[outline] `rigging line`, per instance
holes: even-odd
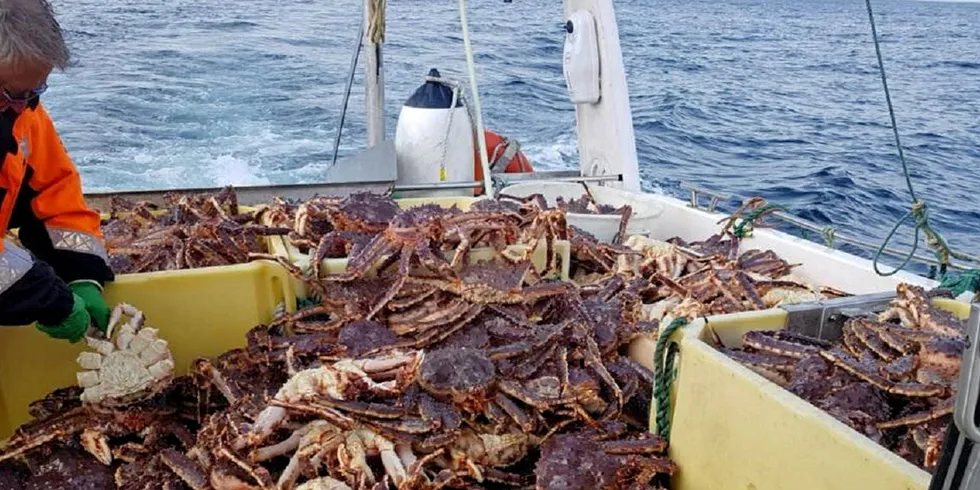
[[[356,70],[360,51],[363,45],[363,39],[365,27],[362,21],[358,30],[345,88],[340,119],[335,137],[331,162],[330,167],[333,167],[337,162],[339,147],[343,132],[344,123]]]
[[[902,166],[907,186],[913,202],[917,200],[908,169],[908,168],[901,143],[894,110],[890,95],[882,56],[875,22],[871,2],[871,0],[865,0],[875,48],[880,74],[890,118],[897,150]]]
[[[475,60],[470,38],[467,10],[467,0],[458,0],[459,10],[467,69],[470,83],[470,87],[477,131],[477,139],[480,161],[482,167],[484,180],[484,193],[492,196],[493,184],[487,156],[487,147],[483,125],[481,104],[476,76],[476,69]]]
[[[907,163],[901,143],[894,108],[892,103],[878,37],[876,25],[870,0],[865,0],[870,25],[877,59],[894,137],[905,180],[912,202],[912,208],[895,225],[886,237],[876,253],[873,262],[873,268],[878,275],[885,276],[891,276],[904,268],[914,256],[919,246],[920,232],[925,234],[927,244],[933,251],[940,263],[939,270],[940,277],[945,277],[951,256],[961,260],[980,261],[969,255],[952,250],[942,236],[932,228],[929,222],[927,206],[925,202],[917,198],[912,183]],[[883,252],[900,227],[910,219],[914,219],[915,227],[912,248],[901,264],[890,272],[884,274],[877,266]]]

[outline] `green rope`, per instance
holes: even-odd
[[[943,237],[931,227],[928,218],[928,210],[924,201],[914,200],[912,210],[907,213],[895,224],[878,249],[874,257],[873,264],[875,272],[881,276],[890,276],[902,270],[911,261],[919,247],[920,231],[926,235],[926,244],[933,249],[936,258],[939,263],[939,277],[945,276],[951,256],[965,260],[972,260],[969,256],[952,251]],[[915,227],[912,248],[898,267],[884,274],[879,268],[878,264],[885,250],[899,228],[913,216],[915,220]],[[910,194],[914,196],[914,192],[909,181]],[[909,174],[906,166],[905,173]]]
[[[871,0],[865,0],[873,40],[880,74],[894,138],[905,181],[912,201],[912,209],[897,222],[875,254],[873,264],[875,272],[882,276],[890,276],[903,269],[912,259],[919,246],[920,231],[926,235],[926,243],[933,250],[939,264],[939,277],[945,277],[949,264],[950,257],[968,261],[977,262],[975,258],[951,250],[944,238],[936,231],[931,228],[928,218],[928,212],[925,202],[917,198],[913,185],[901,142],[893,106],[890,96],[885,69],[872,8]],[[878,268],[878,263],[885,249],[900,227],[911,218],[915,219],[914,241],[911,250],[899,266],[890,272],[884,273]]]
[[[654,378],[655,383],[654,392],[654,397],[657,405],[656,410],[656,433],[669,443],[670,427],[670,396],[671,388],[675,375],[674,364],[676,356],[676,345],[668,346],[669,340],[677,330],[688,324],[688,319],[681,317],[674,320],[659,333],[654,354],[654,365],[655,369]]]
[[[775,204],[766,204],[759,207],[746,214],[746,216],[733,226],[732,233],[739,238],[744,238],[750,234],[754,223],[763,216],[774,211],[786,211],[785,207]]]
[[[313,297],[309,298],[297,298],[296,301],[297,310],[301,310],[310,307],[316,306],[321,303],[320,299]]]
[[[943,277],[940,284],[939,288],[947,288],[951,290],[955,298],[968,291],[975,293],[980,293],[980,269],[972,269],[961,273],[957,275],[947,275]]]
[[[828,248],[833,248],[835,238],[836,230],[831,226],[827,226],[822,229],[820,233],[825,243]]]

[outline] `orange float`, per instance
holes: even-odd
[[[519,143],[515,140],[511,140],[490,130],[484,130],[484,135],[486,142],[488,164],[492,173],[529,173],[534,171],[530,161],[520,149]],[[474,141],[474,170],[475,180],[483,181],[483,173],[478,141]],[[474,188],[474,196],[482,193],[480,188]]]

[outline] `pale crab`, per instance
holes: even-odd
[[[396,396],[412,378],[423,358],[421,350],[403,353],[391,353],[374,358],[358,359],[344,359],[328,365],[301,371],[292,376],[277,392],[270,405],[257,416],[250,432],[235,442],[235,449],[253,446],[263,441],[287,419],[287,406],[304,400],[318,399],[350,400],[355,398],[360,391],[369,391],[379,396]]]
[[[86,338],[88,345],[96,351],[82,352],[76,360],[83,370],[77,374],[78,385],[84,389],[81,395],[82,403],[97,404],[111,407],[124,406],[149,398],[166,388],[174,377],[174,361],[167,342],[159,338],[157,329],[145,327],[143,313],[130,305],[123,303],[116,306],[111,313],[104,340],[90,336]],[[124,324],[113,334],[123,315],[129,316],[131,320]]]
[[[343,482],[330,477],[318,477],[318,478],[305,482],[296,488],[296,490],[352,490],[350,486]]]
[[[681,246],[672,243],[638,235],[633,235],[628,238],[624,244],[628,248],[642,253],[643,257],[640,269],[648,275],[659,273],[671,278],[676,279],[701,267],[697,262],[703,260],[700,255]]]

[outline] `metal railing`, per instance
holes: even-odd
[[[869,242],[838,233],[833,227],[820,225],[811,221],[780,211],[775,211],[767,215],[778,219],[784,222],[823,236],[830,232],[833,238],[832,242],[846,244],[867,252],[873,254],[878,250],[879,246]],[[709,197],[711,202],[703,209],[715,213],[718,203],[725,201],[730,201],[734,199],[745,200],[742,196],[714,191],[702,188],[683,182],[680,187],[691,192],[690,206],[696,209],[702,209],[699,205],[699,198],[703,195]],[[911,258],[917,262],[935,267],[942,265],[936,258],[920,254],[916,254]],[[881,252],[885,255],[901,259],[907,256],[909,252],[887,247]],[[959,264],[951,263],[948,268],[964,271],[970,268]]]

